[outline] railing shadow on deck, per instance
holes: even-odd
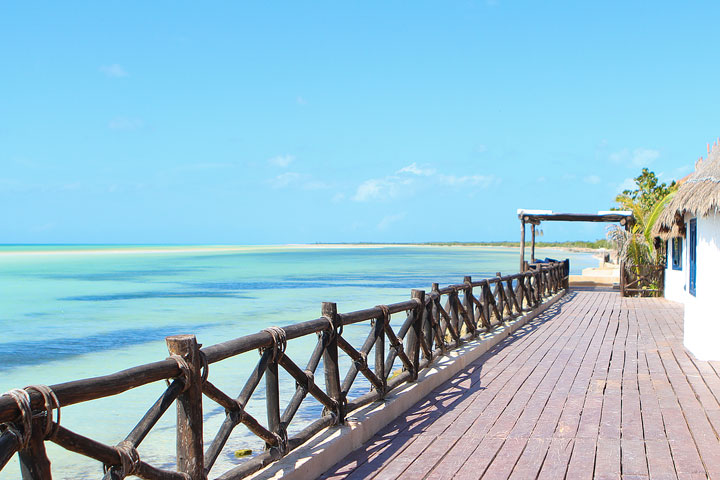
[[[353,470],[354,474],[370,471],[377,471],[376,465],[381,465],[412,441],[416,433],[430,428],[435,421],[446,412],[458,406],[477,392],[486,388],[481,383],[484,365],[487,360],[520,339],[530,335],[547,322],[558,316],[566,305],[576,297],[577,293],[570,291],[540,314],[496,344],[472,363],[470,367],[457,374],[448,382],[453,386],[450,389],[446,382],[416,404],[411,410],[414,412],[423,411],[419,414],[413,412],[412,425],[406,431],[402,431],[407,424],[407,416],[403,415],[376,434],[380,440],[353,454],[353,460],[364,467],[359,466]],[[329,476],[339,473],[331,470]],[[434,404],[440,407],[431,410]],[[319,480],[327,477],[322,475]]]
[[[344,423],[347,414],[373,402],[383,400],[387,394],[402,385],[418,380],[418,373],[432,364],[433,360],[485,332],[491,331],[543,304],[546,299],[567,287],[568,261],[538,265],[528,272],[473,281],[468,275],[463,283],[442,288],[434,283],[430,293],[414,289],[408,301],[341,314],[334,303],[323,303],[321,318],[283,327],[270,327],[258,333],[202,348],[192,334],[167,337],[170,358],[101,377],[79,380],[51,386],[36,386],[13,390],[0,399],[0,470],[17,451],[24,478],[51,479],[50,463],[43,442],[49,440],[69,450],[98,461],[105,466],[105,479],[120,479],[132,474],[147,479],[200,480],[207,477],[235,428],[241,424],[265,443],[266,450],[217,477],[222,480],[242,478],[281,458],[327,427]],[[122,442],[111,446],[83,436],[59,425],[60,407],[112,396],[136,387],[166,380],[172,382]],[[177,471],[155,467],[139,456],[137,448],[172,404],[177,404]],[[252,354],[258,348],[262,354],[238,396],[231,396],[212,383],[209,376],[210,365],[243,354]],[[225,420],[207,450],[203,444],[203,394],[225,410]],[[286,354],[287,341],[316,334],[319,338],[304,370]],[[324,407],[319,416],[289,439],[288,429],[308,394]],[[266,420],[263,424],[245,408],[264,378]],[[280,366],[295,381],[295,391],[285,409],[280,409]],[[369,333],[361,346],[352,346],[343,334],[343,327],[362,323],[367,326]],[[501,344],[529,333],[539,325],[537,319],[526,329],[521,329]],[[561,301],[539,316],[539,322],[545,321],[566,302]],[[352,398],[358,375],[365,378],[367,387]],[[400,328],[391,324],[391,315],[406,315]],[[322,363],[324,383],[316,383],[314,374]],[[350,365],[341,378],[341,365]]]

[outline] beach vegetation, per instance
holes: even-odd
[[[669,184],[661,183],[655,173],[644,167],[640,175],[634,178],[636,189],[627,189],[615,197],[617,205],[613,210],[627,210],[633,212],[634,222],[627,230],[624,226],[615,225],[609,226],[607,237],[614,245],[620,260],[631,265],[656,265],[664,263],[665,251],[653,240],[652,229],[664,207],[673,198],[678,186],[674,180]]]

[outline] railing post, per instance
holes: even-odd
[[[322,315],[330,320],[333,327],[330,340],[327,344],[323,357],[323,363],[324,367],[326,388],[328,396],[338,403],[338,417],[337,422],[343,424],[345,419],[344,404],[341,389],[338,359],[338,350],[337,335],[340,335],[342,331],[341,319],[337,313],[337,307],[336,303],[328,302],[323,302],[322,307]]]
[[[23,480],[52,480],[50,462],[47,456],[44,444],[45,436],[44,422],[41,417],[34,417],[32,424],[32,431],[28,447],[18,452],[20,467]],[[45,421],[52,421],[51,417]]]
[[[503,289],[502,281],[500,279],[502,276],[501,272],[496,272],[496,276],[498,279],[496,284],[498,291],[498,297],[497,304],[499,312],[501,317],[498,321],[502,322],[504,321],[505,311],[505,305],[504,301],[505,293]]]
[[[474,314],[474,304],[472,300],[473,293],[472,280],[471,276],[464,276],[464,283],[466,286],[464,290],[464,297],[463,301],[465,310],[469,318],[471,324],[475,327],[473,333],[472,331],[473,336],[477,336],[477,325]]]
[[[521,272],[525,271],[527,263],[524,259],[525,253],[525,233],[526,229],[525,224],[525,218],[524,216],[520,218],[521,224],[521,228],[520,251],[520,268]]]
[[[433,346],[433,342],[435,338],[435,335],[433,323],[434,318],[433,315],[433,301],[426,303],[424,299],[423,312],[422,333],[426,344],[432,355],[434,351]]]
[[[194,335],[178,335],[165,338],[169,354],[183,357],[188,368],[184,379],[189,382],[184,391],[177,399],[177,432],[176,436],[177,466],[178,471],[189,475],[192,480],[202,480],[206,477],[204,473],[203,432],[202,390],[202,379],[201,372],[202,364],[200,348]]]
[[[274,355],[268,362],[264,373],[266,390],[265,394],[266,400],[266,410],[268,429],[272,433],[277,434],[279,439],[284,439],[281,429],[280,404],[279,397],[279,377],[278,358]],[[277,447],[282,451],[284,447],[280,442]],[[266,444],[266,449],[270,448],[271,444]]]
[[[620,265],[620,295],[621,297],[625,297],[625,284],[626,280],[625,269],[625,262],[621,260]]]
[[[458,337],[458,345],[460,345],[462,336],[462,330],[463,324],[460,320],[459,310],[457,302],[459,301],[457,291],[453,289],[448,295],[449,312],[452,322],[453,327],[457,333]]]
[[[447,332],[442,328],[443,320],[439,307],[441,300],[441,296],[439,292],[439,283],[432,283],[431,290],[437,294],[432,303],[432,313],[437,322],[437,328],[440,329],[440,334],[443,344],[443,350],[445,350],[446,335],[450,336],[451,342],[455,341],[454,340],[451,333],[452,329],[451,322],[446,322]],[[455,347],[459,346],[459,335],[457,341],[453,343]]]
[[[384,314],[375,319],[375,333],[376,339],[374,348],[375,350],[375,373],[382,383],[383,390],[380,394],[380,398],[384,398],[387,387],[387,376],[385,370],[385,323],[386,319]]]
[[[492,326],[492,322],[491,317],[492,316],[491,299],[492,293],[489,286],[489,284],[486,279],[482,285],[483,305],[484,311],[488,324]]]
[[[419,300],[419,304],[412,313],[413,317],[412,327],[407,334],[407,347],[409,354],[409,359],[413,366],[413,370],[411,373],[411,381],[417,380],[420,366],[420,337],[422,334],[422,329],[423,314],[425,310],[424,304],[425,294],[424,290],[419,290],[413,289],[411,292],[411,298]]]

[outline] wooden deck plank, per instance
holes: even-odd
[[[682,348],[682,306],[662,299],[622,298],[613,292],[576,291],[550,313],[525,326],[382,430],[376,437],[327,472],[323,479],[368,478],[387,479],[540,478],[655,479],[720,478],[720,362],[700,362]]]
[[[519,330],[492,350],[481,357],[467,370],[472,373],[459,375],[461,380],[453,379],[434,391],[434,400],[442,409],[443,415],[439,415],[428,429],[428,433],[439,433],[448,429],[457,417],[470,408],[474,401],[485,392],[497,393],[512,376],[505,370],[512,365],[528,363],[530,355],[543,351],[547,346],[546,340],[552,337],[555,330],[565,328],[566,324],[559,322],[538,335],[528,335],[547,319],[549,315],[537,319]],[[408,440],[401,444],[390,439],[395,435],[402,435],[407,429],[406,414],[383,429],[378,435],[388,437],[387,443],[397,444],[391,449],[375,447],[376,452],[365,451],[365,455],[354,452],[360,459],[360,464],[349,478],[364,478],[367,472],[376,472],[402,454],[414,439]],[[409,411],[427,411],[429,407],[421,402]],[[483,389],[479,389],[479,377],[472,374],[483,372]],[[450,432],[445,435],[452,436],[456,440],[460,438],[463,432]],[[579,302],[567,310],[580,309],[585,303]],[[462,378],[467,376],[473,379],[469,384]],[[369,463],[373,466],[363,467],[362,463]]]
[[[515,465],[509,477],[509,478],[518,480],[533,479],[537,477],[541,467],[544,462],[550,446],[550,440],[546,438],[529,438],[525,448],[520,458]]]

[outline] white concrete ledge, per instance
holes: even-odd
[[[560,299],[567,292],[563,290],[551,297],[539,307],[511,321],[506,325],[495,329],[434,360],[430,367],[420,372],[418,380],[401,386],[389,393],[383,402],[375,402],[351,413],[350,418],[346,425],[331,427],[317,434],[306,443],[279,461],[269,465],[248,478],[255,479],[309,479],[318,477],[343,458],[369,440],[381,429],[429,394],[436,388],[453,377],[506,337],[546,310]]]

